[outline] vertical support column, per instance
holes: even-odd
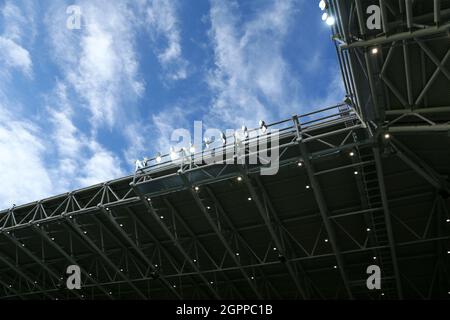
[[[384,177],[379,148],[375,147],[374,146],[373,150],[377,172],[377,176],[381,193],[382,202],[384,213],[386,228],[391,251],[391,257],[393,264],[398,295],[400,299],[403,299],[403,294],[401,281],[396,252],[395,242],[393,234],[392,226],[388,202],[384,180]]]

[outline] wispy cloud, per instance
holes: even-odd
[[[30,55],[28,51],[18,44],[12,40],[4,37],[0,36],[0,62],[6,66],[6,68],[16,68],[20,70],[25,74],[30,75],[32,68],[32,63]]]
[[[280,1],[270,2],[251,19],[246,21],[241,21],[238,2],[212,1],[210,18],[211,24],[210,37],[212,41],[215,55],[215,67],[210,71],[207,82],[215,93],[215,97],[210,114],[213,119],[226,123],[240,123],[253,122],[256,126],[257,120],[271,118],[292,108],[295,103],[298,83],[290,73],[283,54],[283,45],[295,11],[297,1]]]
[[[138,64],[134,44],[135,31],[133,22],[135,18],[132,10],[128,7],[126,2],[97,1],[94,3],[90,1],[79,1],[79,5],[82,11],[82,25],[81,30],[70,30],[64,27],[67,16],[65,12],[65,7],[62,2],[54,6],[47,18],[47,23],[54,51],[54,57],[59,67],[64,72],[65,80],[75,91],[85,104],[91,115],[91,122],[94,130],[102,126],[106,126],[110,128],[122,119],[128,119],[127,115],[133,114],[133,110],[122,108],[125,103],[132,101],[141,95],[145,86],[138,73]]]
[[[53,177],[58,177],[56,189],[60,192],[83,186],[98,183],[116,178],[124,175],[119,157],[115,155],[97,142],[95,138],[80,132],[73,122],[74,108],[67,95],[67,89],[64,84],[58,83],[47,109],[49,116],[49,121],[52,126],[50,132],[50,137],[56,147],[53,154],[57,160],[50,169]]]
[[[182,53],[180,30],[177,13],[177,2],[170,0],[149,0],[146,10],[146,21],[154,44],[155,44],[162,40],[164,44],[161,49],[158,45],[155,50],[160,63],[167,73],[169,78],[173,80],[179,80],[187,78],[187,61],[183,58]]]
[[[38,135],[40,128],[28,121],[22,120],[16,120],[17,116],[7,111],[18,107],[16,106],[7,105],[4,99],[0,99],[0,179],[2,187],[0,189],[0,208],[5,208],[13,205],[35,200],[50,195],[53,190],[52,183],[43,159],[46,148],[45,140],[41,139]]]
[[[3,30],[1,30],[0,39],[0,65],[3,65],[3,76],[7,76],[10,69],[16,69],[22,72],[27,76],[31,76],[32,70],[32,60],[29,52],[22,43],[26,42],[30,37],[29,33],[33,33],[32,28],[34,24],[32,11],[28,5],[23,8],[20,8],[10,1],[6,1],[0,10],[1,17],[3,22]]]

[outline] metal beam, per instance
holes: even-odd
[[[141,194],[139,194],[139,190],[135,189],[139,196],[148,213],[150,213],[154,219],[159,225],[164,232],[172,241],[175,246],[185,259],[191,267],[193,269],[197,272],[200,278],[205,284],[210,291],[216,299],[221,299],[220,295],[217,292],[211,285],[210,283],[200,271],[197,265],[193,262],[193,258],[189,256],[189,255],[181,245],[176,236],[174,236],[167,226],[161,219],[159,215],[157,214],[150,201],[149,201]],[[135,188],[135,186],[133,183],[132,187]]]
[[[365,41],[357,41],[350,44],[340,45],[339,48],[343,50],[361,47],[370,47],[377,46],[397,41],[409,40],[415,38],[431,36],[447,32],[450,28],[450,23],[449,23],[436,27],[429,27],[415,31],[409,32],[404,32],[391,35],[386,37],[382,37],[370,39]]]
[[[397,156],[427,181],[434,187],[438,190],[444,192],[449,193],[449,189],[444,177],[438,173],[399,141],[392,137],[390,143],[393,147]]]
[[[171,240],[165,241],[161,241],[157,239],[154,235],[149,229],[141,218],[130,208],[125,208],[126,211],[135,218],[135,220],[137,223],[151,239],[153,245],[157,246],[160,251],[164,254],[165,258],[167,258],[174,269],[178,272],[181,272],[178,270],[182,270],[177,266],[176,265],[177,263],[175,257],[170,253],[166,249],[163,244],[165,243],[171,245],[173,244]],[[193,279],[192,283],[197,283],[197,279]]]
[[[220,266],[219,265],[208,251],[204,245],[199,239],[198,235],[196,235],[192,229],[191,229],[178,211],[173,205],[167,198],[163,199],[165,203],[175,215],[180,222],[182,226],[188,233],[191,239],[195,239],[197,242],[197,244],[202,251],[207,255],[208,259],[212,261],[213,262],[215,266]],[[228,280],[227,276],[223,273],[222,276],[226,279],[224,280]],[[239,291],[235,286],[234,290],[240,295]],[[217,235],[216,231],[212,234]]]
[[[198,195],[194,190],[192,186],[189,181],[184,174],[181,173],[180,175],[183,180],[185,185],[189,191],[195,202],[199,208],[213,230],[226,250],[226,251],[230,257],[239,268],[240,266],[240,271],[252,290],[259,299],[263,299],[261,294],[255,285],[254,281],[251,280],[249,276],[244,269],[243,270],[235,251],[233,251],[223,235],[220,231],[217,226],[211,218],[210,214],[209,214],[208,210],[202,202]]]
[[[147,296],[138,288],[133,284],[127,276],[123,274],[120,270],[106,255],[85,233],[76,222],[72,219],[66,217],[66,221],[69,227],[71,227],[85,243],[95,251],[105,262],[117,274],[134,290],[141,299],[147,299]]]
[[[259,213],[265,224],[273,241],[275,244],[277,249],[282,256],[285,257],[287,256],[284,245],[278,236],[275,230],[269,217],[269,213],[267,209],[263,204],[258,194],[252,184],[250,178],[241,166],[239,168],[241,172],[243,181],[247,187],[255,203]],[[308,298],[305,290],[300,282],[296,273],[293,267],[290,263],[286,263],[286,267],[290,276],[293,280],[296,287],[303,299],[307,299]]]
[[[14,288],[13,287],[12,285],[5,282],[1,279],[0,280],[0,285],[4,286],[5,289],[11,292],[16,296],[23,300],[26,298],[18,291]]]
[[[112,216],[112,209],[106,210],[102,206],[101,211],[111,224],[114,228],[117,233],[121,235],[124,240],[129,244],[142,260],[151,268],[154,273],[158,270],[154,265],[142,251],[138,246],[128,235],[124,230],[115,220]],[[165,279],[163,275],[160,275],[161,282],[169,289],[169,291],[173,293],[178,299],[182,299],[181,295],[177,292],[173,286]]]
[[[42,228],[35,224],[32,226],[32,230],[38,234],[60,254],[72,265],[79,265],[75,259],[73,258],[64,250],[58,245],[56,241],[54,241],[48,236],[47,232],[42,229]],[[93,283],[103,292],[108,299],[113,299],[113,296],[109,294],[109,292],[104,288],[93,278],[90,275],[85,269],[80,267],[82,273]]]
[[[309,178],[316,201],[317,205],[318,205],[320,214],[328,235],[334,254],[336,258],[339,270],[347,293],[350,299],[353,299],[353,295],[351,291],[347,275],[345,270],[345,266],[340,250],[338,246],[334,228],[333,228],[329,213],[321,188],[316,176],[311,162],[309,158],[309,154],[306,147],[303,142],[299,139],[299,145],[303,159],[308,178]]]
[[[9,268],[15,272],[24,279],[30,284],[34,287],[36,288],[40,291],[44,291],[44,290],[36,281],[32,279],[26,274],[16,266],[8,260],[9,259],[2,256],[4,255],[0,253],[0,261],[7,265]],[[47,293],[44,293],[45,296],[50,299],[54,299],[52,296]]]
[[[52,277],[58,282],[62,282],[61,276],[55,273],[47,264],[42,261],[37,257],[26,247],[21,243],[10,233],[4,233],[5,237],[14,244],[16,248],[18,248],[34,261],[44,270]],[[81,299],[81,296],[75,291],[77,290],[69,290],[71,294],[80,299]]]
[[[391,220],[390,213],[384,180],[384,176],[382,164],[379,149],[374,146],[373,151],[376,167],[378,182],[380,190],[384,214],[387,233],[389,242],[395,277],[398,294],[399,298],[403,300],[403,293],[402,286],[398,264],[394,237],[393,233]]]

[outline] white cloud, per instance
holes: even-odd
[[[234,124],[248,123],[255,126],[259,119],[269,119],[286,113],[294,107],[299,84],[290,73],[282,51],[285,38],[291,24],[297,1],[278,1],[272,2],[256,14],[253,19],[244,22],[239,19],[239,8],[237,2],[213,1],[211,5],[210,19],[211,23],[210,37],[212,41],[215,55],[215,68],[209,72],[208,83],[215,93],[215,97],[210,116],[215,121],[221,121],[225,124]]]
[[[169,78],[176,80],[186,79],[187,75],[187,61],[182,57],[182,53],[180,31],[177,15],[175,1],[171,0],[150,0],[146,9],[146,21],[154,43],[156,43],[158,39],[162,37],[165,42],[165,49],[156,49],[159,61],[168,74]]]
[[[32,36],[34,33],[34,17],[31,11],[32,4],[27,5],[22,8],[17,7],[12,1],[6,1],[0,10],[3,23],[2,33],[0,36],[0,62],[3,66],[3,72],[1,72],[3,76],[7,76],[9,69],[18,69],[26,75],[31,77],[32,67],[32,61],[30,53],[22,44],[27,41],[32,42]]]
[[[14,204],[20,204],[31,201],[51,195],[53,188],[52,183],[43,159],[45,153],[46,147],[45,141],[38,137],[39,128],[27,121],[16,120],[17,117],[12,115],[6,111],[7,107],[4,103],[0,101],[0,179],[2,187],[0,189],[0,209],[10,207]]]
[[[67,87],[63,84],[58,82],[52,102],[47,108],[52,126],[50,132],[51,138],[56,147],[54,154],[57,161],[51,169],[52,175],[59,184],[55,187],[60,192],[110,180],[124,175],[119,158],[99,144],[95,139],[80,132],[73,122],[74,109],[67,96]]]
[[[0,62],[6,65],[7,68],[15,68],[19,69],[26,74],[29,75],[31,71],[32,67],[32,63],[30,55],[28,51],[10,39],[0,36]]]
[[[144,85],[138,74],[138,63],[134,46],[135,28],[134,22],[135,18],[134,14],[124,1],[119,2],[103,1],[94,2],[88,1],[78,1],[82,11],[82,25],[81,30],[70,30],[64,27],[67,16],[64,10],[60,10],[63,6],[60,2],[55,6],[47,18],[47,22],[54,50],[54,56],[58,65],[64,73],[67,84],[71,86],[82,99],[90,112],[94,132],[99,127],[104,125],[110,128],[133,115],[135,111],[121,107],[126,103],[132,101],[141,95],[144,89]]]

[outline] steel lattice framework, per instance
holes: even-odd
[[[347,93],[345,101],[334,106],[267,125],[268,131],[239,142],[231,137],[224,146],[171,161],[168,156],[148,160],[133,175],[0,212],[0,297],[18,299],[250,299],[364,299],[441,298],[450,297],[450,214],[449,185],[450,163],[450,78],[448,58],[450,54],[449,25],[450,1],[379,1],[345,0],[328,2],[328,11],[336,17],[333,35]],[[276,129],[279,134],[279,145],[267,144],[267,151],[278,150],[280,170],[276,175],[260,175],[262,164],[245,165],[259,139],[271,136]],[[71,291],[65,288],[66,267],[73,264],[82,267],[82,289]],[[366,286],[366,267],[372,264],[380,265],[382,272],[382,290],[369,291]],[[367,30],[365,8],[376,3],[381,7],[382,30]],[[232,162],[224,163],[217,161],[224,154],[231,155]],[[242,155],[237,152],[238,143],[243,143],[247,152]],[[199,156],[210,161],[198,161]]]

